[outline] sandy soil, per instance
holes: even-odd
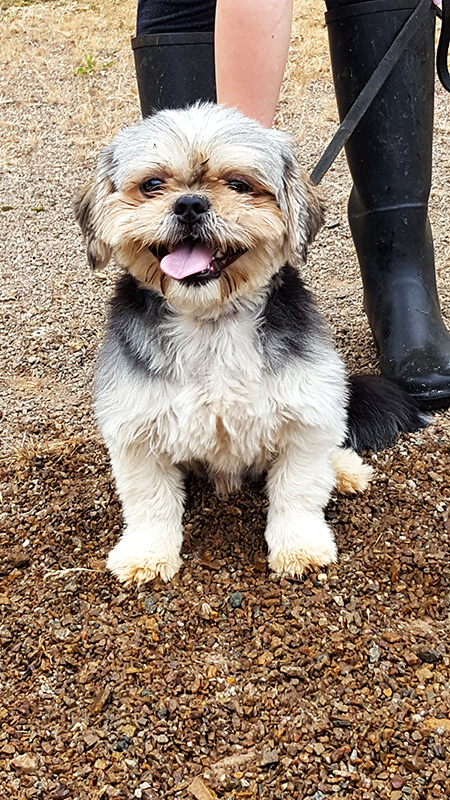
[[[92,419],[89,396],[93,365],[117,269],[93,278],[86,266],[81,237],[71,215],[74,192],[90,179],[99,150],[121,126],[139,118],[129,38],[133,34],[134,0],[60,1],[0,0],[2,27],[0,83],[1,133],[0,222],[4,239],[0,291],[1,368],[0,545],[0,798],[198,798],[335,798],[410,800],[448,797],[450,788],[449,591],[449,414],[436,414],[428,430],[401,439],[391,450],[370,458],[377,477],[369,492],[355,501],[335,496],[326,511],[336,533],[340,554],[338,565],[300,581],[275,578],[267,573],[263,533],[266,502],[261,486],[250,487],[225,504],[194,480],[189,483],[183,570],[168,586],[157,582],[141,591],[123,589],[104,569],[104,558],[121,531],[121,517],[106,455]],[[363,312],[357,265],[344,210],[351,182],[342,155],[322,184],[329,208],[327,224],[311,251],[306,273],[351,370],[375,370],[376,357]],[[303,166],[311,170],[337,124],[321,10],[310,1],[297,5],[291,57],[277,124],[293,132]],[[435,172],[431,206],[443,309],[450,312],[450,220],[449,97],[437,89]]]

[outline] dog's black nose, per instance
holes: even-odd
[[[198,221],[210,208],[210,203],[206,197],[198,195],[185,195],[178,198],[173,205],[173,212],[178,218],[182,222],[191,224]]]

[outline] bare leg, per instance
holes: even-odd
[[[230,107],[234,107],[267,127],[271,126],[275,112],[286,63],[290,40],[292,19],[292,0],[217,0],[215,35],[216,81],[218,102]]]

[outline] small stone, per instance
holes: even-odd
[[[403,794],[401,790],[395,790],[391,792],[390,796],[390,800],[401,800]]]
[[[428,730],[432,730],[437,731],[440,729],[450,732],[450,718],[434,718],[430,717],[424,721],[425,726]]]
[[[416,675],[417,677],[420,682],[421,683],[425,683],[427,681],[432,680],[434,676],[432,671],[426,667],[422,667],[418,669],[417,668]]]
[[[28,565],[30,560],[30,554],[24,552],[20,546],[16,546],[11,549],[9,556],[9,560],[12,566],[16,568],[22,568]]]
[[[405,651],[403,654],[403,658],[409,666],[412,666],[418,663],[419,660],[416,654],[411,651]]]
[[[278,763],[279,759],[278,750],[274,749],[267,748],[263,750],[260,761],[260,766],[267,766]]]
[[[63,800],[69,796],[70,792],[69,788],[64,785],[60,785],[53,794],[52,797],[55,800]]]
[[[382,633],[382,638],[389,643],[394,643],[400,641],[400,635],[393,631],[386,631]]]
[[[126,724],[121,730],[121,734],[131,740],[135,734],[137,729],[136,728],[136,727],[130,724]]]
[[[425,759],[418,756],[413,756],[404,758],[403,764],[406,769],[411,772],[423,772],[425,765]]]
[[[150,595],[145,598],[144,605],[145,611],[148,613],[153,613],[154,610],[156,605],[156,600]]]
[[[87,732],[83,737],[83,740],[86,746],[89,748],[96,744],[99,740],[99,737],[92,733]]]
[[[209,620],[211,618],[212,614],[212,609],[210,605],[205,601],[201,605],[197,613],[199,617],[205,620]]]
[[[255,556],[254,561],[254,566],[255,570],[259,572],[264,573],[267,571],[267,563],[266,559],[261,556]]]
[[[430,746],[431,755],[441,760],[445,760],[446,756],[446,753],[442,745],[438,744],[434,744]]]
[[[200,777],[196,777],[189,786],[188,789],[189,793],[193,795],[197,800],[214,800],[217,798],[217,794],[208,786],[204,782]]]
[[[130,744],[130,740],[126,736],[122,736],[115,744],[113,749],[117,752],[125,752],[127,751]]]
[[[426,650],[418,651],[418,655],[421,661],[427,663],[439,663],[442,659],[442,654],[437,651],[433,649]]]
[[[313,748],[316,754],[316,755],[320,756],[325,750],[325,748],[323,744],[319,742],[313,744]]]
[[[110,687],[106,687],[100,691],[95,698],[91,706],[91,713],[95,714],[101,711],[108,700],[111,693]]]
[[[369,653],[369,659],[370,663],[375,663],[379,660],[380,656],[380,651],[379,647],[375,644],[370,648]]]
[[[404,786],[404,781],[401,777],[397,776],[393,776],[391,779],[391,785],[393,789],[400,789]]]
[[[31,755],[27,754],[21,754],[23,755],[18,755],[11,759],[10,764],[14,769],[20,772],[31,775],[37,771],[37,761],[35,757]]]
[[[241,605],[243,600],[243,596],[241,592],[237,591],[236,591],[231,594],[230,600],[230,604],[233,609],[239,608]]]

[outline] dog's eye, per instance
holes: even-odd
[[[252,192],[253,187],[248,183],[242,180],[238,179],[234,179],[227,182],[229,187],[235,191],[239,193],[248,193]]]
[[[149,178],[140,184],[140,189],[143,194],[147,196],[156,194],[164,185],[164,181],[158,178]]]

